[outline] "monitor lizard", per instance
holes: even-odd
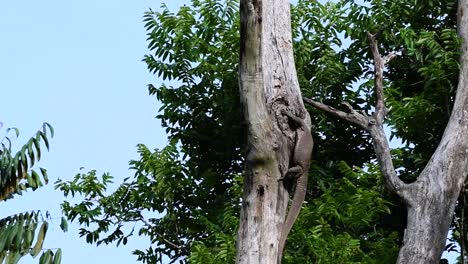
[[[282,257],[285,244],[288,235],[292,227],[298,216],[307,191],[307,179],[313,146],[313,141],[310,129],[307,125],[304,120],[287,111],[281,112],[288,117],[296,126],[295,135],[295,142],[294,151],[292,157],[292,166],[288,170],[285,177],[281,179],[292,180],[296,182],[294,196],[280,235],[278,254],[278,262],[279,264]]]

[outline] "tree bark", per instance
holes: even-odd
[[[289,5],[289,0],[240,0],[241,24],[240,73],[240,88],[241,100],[248,137],[244,183],[244,191],[237,242],[237,250],[236,263],[278,263],[278,243],[286,213],[289,196],[282,183],[279,179],[285,176],[290,164],[291,155],[294,147],[294,133],[289,126],[288,118],[281,113],[285,110],[305,120],[310,128],[310,118],[303,104],[297,79],[293,56]]]
[[[458,4],[458,33],[462,41],[461,50],[459,81],[453,109],[447,126],[438,147],[416,182],[412,183],[404,196],[407,202],[408,218],[407,228],[405,232],[403,244],[399,254],[398,263],[438,263],[443,251],[449,227],[452,219],[455,206],[468,171],[468,0],[460,0]]]
[[[404,201],[407,207],[407,225],[404,236],[403,244],[400,250],[397,262],[399,264],[434,264],[438,263],[443,252],[448,230],[453,217],[455,206],[466,176],[468,172],[468,0],[458,0],[458,33],[462,41],[461,50],[459,80],[453,109],[450,118],[438,147],[424,169],[415,182],[408,184],[403,183],[397,176],[392,161],[387,139],[383,129],[383,122],[387,111],[385,107],[383,95],[383,73],[384,65],[395,55],[381,57],[378,50],[375,35],[368,34],[370,45],[375,67],[376,113],[371,116],[365,115],[356,111],[347,103],[343,102],[348,111],[344,112],[315,101],[306,98],[305,102],[321,110],[357,125],[367,130],[371,135],[377,159],[387,187]]]
[[[400,250],[397,263],[439,263],[440,258],[444,249],[449,227],[452,220],[456,199],[454,202],[452,194],[457,190],[450,191],[448,190],[438,189],[443,186],[431,186],[427,183],[419,186],[411,203],[407,205],[407,225],[404,236],[403,244]]]

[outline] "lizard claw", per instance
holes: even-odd
[[[281,112],[283,115],[292,115],[291,111],[290,110],[282,109]]]

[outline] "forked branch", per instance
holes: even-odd
[[[404,183],[398,177],[394,168],[390,152],[388,141],[383,129],[383,122],[388,111],[385,105],[383,87],[384,89],[384,81],[383,77],[384,67],[390,60],[396,56],[393,52],[383,57],[379,53],[376,36],[367,32],[368,39],[370,44],[370,48],[374,63],[376,105],[374,114],[370,116],[364,113],[354,110],[348,102],[342,102],[341,105],[346,108],[346,112],[308,98],[304,98],[304,102],[320,110],[359,126],[369,132],[373,140],[373,145],[380,168],[388,188],[403,198],[405,197],[403,190]]]
[[[375,86],[376,101],[375,110],[375,117],[377,124],[381,125],[383,122],[388,111],[385,106],[384,99],[384,93],[383,89],[384,85],[383,75],[384,69],[385,64],[389,62],[395,55],[393,52],[384,57],[381,56],[378,49],[378,43],[377,45],[376,35],[373,35],[368,32],[367,35],[369,42],[370,48],[373,58],[374,64]]]

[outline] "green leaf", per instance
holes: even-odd
[[[19,132],[18,128],[13,127],[11,128],[7,128],[6,131],[7,133],[12,130],[16,131],[15,132],[16,137],[19,137]]]
[[[41,256],[39,260],[39,264],[50,264],[52,260],[53,256],[53,254],[51,250],[50,249],[46,251],[41,255]]]
[[[19,227],[17,223],[15,222],[10,224],[11,228],[9,229],[7,234],[5,235],[7,236],[6,243],[5,245],[7,249],[10,249],[14,240],[14,239],[17,234]]]
[[[0,253],[5,252],[7,248],[6,241],[8,237],[8,232],[7,234],[8,228],[10,226],[2,226],[0,230]],[[2,263],[1,261],[0,263]]]
[[[18,263],[18,262],[21,257],[20,253],[17,251],[10,251],[7,257],[6,264],[14,264]]]
[[[47,136],[45,132],[40,131],[37,133],[39,133],[41,137],[44,142],[45,145],[48,150],[49,148],[49,142]]]
[[[49,179],[48,177],[47,170],[44,168],[40,168],[40,170],[46,184],[48,184]]]
[[[45,122],[43,125],[43,130],[45,134],[46,132],[46,127],[48,127],[52,138],[53,136],[54,138],[54,130],[52,126],[48,123]]]
[[[53,264],[59,264],[61,263],[62,251],[59,247],[56,252],[53,260]]]
[[[28,148],[23,147],[20,152],[21,158],[21,164],[23,167],[23,171],[26,172],[27,172],[29,168],[28,163],[26,156],[26,149]]]
[[[31,227],[28,227],[26,231],[25,238],[24,237],[24,241],[23,245],[24,244],[26,248],[30,248],[31,245],[33,241],[32,242],[33,238],[33,232],[35,231],[31,230]]]
[[[28,142],[27,146],[27,150],[30,161],[30,166],[33,167],[35,162],[35,157],[34,152],[32,148],[32,141]]]
[[[37,161],[40,161],[41,157],[40,142],[40,136],[41,135],[37,134],[36,138],[33,138],[33,144],[34,144],[37,155]]]
[[[39,254],[42,249],[43,243],[47,232],[48,224],[47,222],[43,222],[43,223],[40,228],[35,246],[33,248],[31,251],[31,255],[34,257],[35,257]]]
[[[24,229],[24,220],[20,220],[19,223],[17,223],[18,226],[17,233],[13,242],[14,248],[15,250],[20,251],[21,247],[21,243],[23,239]]]
[[[68,231],[68,225],[67,221],[65,217],[63,217],[61,218],[61,222],[60,226],[63,231],[66,232]]]
[[[34,182],[37,187],[42,187],[43,185],[43,184],[38,173],[34,170],[32,170],[31,173],[32,174],[32,178]]]
[[[34,190],[38,187],[38,186],[35,181],[29,173],[26,173],[26,179],[29,186],[30,187]]]

